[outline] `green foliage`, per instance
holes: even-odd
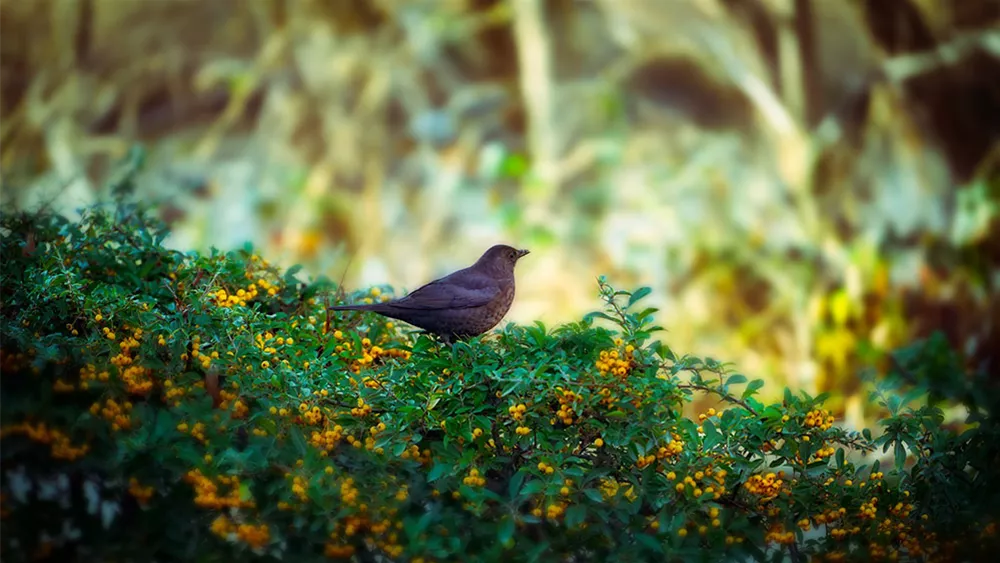
[[[205,256],[169,251],[160,245],[167,231],[135,205],[88,209],[77,223],[46,213],[3,215],[2,325],[3,549],[8,560],[72,556],[88,560],[312,560],[320,556],[399,560],[563,561],[848,559],[978,560],[996,548],[998,428],[996,386],[967,372],[940,338],[898,352],[892,378],[879,382],[873,397],[886,411],[878,436],[839,429],[819,398],[788,391],[780,404],[762,404],[755,396],[762,386],[713,359],[678,355],[654,338],[653,309],[641,305],[650,288],[622,292],[599,280],[603,309],[564,327],[508,326],[498,333],[447,346],[376,316],[327,313],[339,290],[327,281],[299,282],[296,269],[282,273],[248,249]],[[686,418],[682,410],[696,393],[716,395],[729,407]],[[970,410],[967,423],[945,425],[942,407],[958,403]],[[380,299],[392,293],[389,288],[373,288],[352,299]],[[892,451],[888,464],[865,462],[866,456]]]

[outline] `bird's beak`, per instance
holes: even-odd
[[[522,249],[517,251],[517,258],[519,259],[526,255],[530,253],[530,251],[526,249]]]

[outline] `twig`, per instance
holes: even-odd
[[[758,413],[744,401],[714,388],[703,385],[688,383],[682,383],[677,385],[678,388],[683,389],[688,389],[699,390],[704,392],[717,394],[721,398],[726,401],[740,406],[755,416],[758,416]]]
[[[923,51],[905,54],[890,58],[883,63],[881,70],[891,83],[898,85],[916,76],[932,72],[943,66],[953,65],[967,57],[978,49],[995,54],[1000,53],[1000,36],[994,31],[974,31],[956,35],[952,40]]]
[[[402,402],[396,394],[392,390],[387,387],[380,381],[378,377],[371,377],[370,379],[376,383],[379,387],[390,395],[396,402],[401,404]]]
[[[620,319],[623,329],[628,323],[626,313],[616,301],[617,296],[610,286],[600,278],[598,278],[599,289],[602,299],[611,307],[615,314]]]

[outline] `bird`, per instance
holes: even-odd
[[[340,305],[329,308],[334,311],[367,311],[402,321],[436,335],[446,343],[480,335],[495,327],[509,310],[515,296],[515,282],[514,269],[516,262],[529,253],[527,249],[517,249],[507,245],[499,244],[491,247],[472,265],[426,284],[401,298],[382,303],[351,305]]]

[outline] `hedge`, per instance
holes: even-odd
[[[934,336],[893,354],[889,375],[871,383],[884,414],[877,431],[841,429],[820,398],[789,391],[774,405],[758,400],[763,381],[749,379],[721,361],[678,354],[654,337],[654,309],[642,307],[648,288],[624,292],[599,279],[600,311],[564,327],[514,326],[449,346],[373,314],[327,313],[329,303],[390,298],[394,290],[378,286],[348,295],[326,279],[301,282],[298,267],[282,272],[249,249],[200,255],[163,248],[166,229],[143,207],[120,200],[84,210],[77,221],[46,211],[3,213],[0,322],[2,385],[2,548],[6,560],[156,561],[313,560],[325,557],[372,561],[969,561],[986,560],[997,548],[998,399],[995,381],[967,369],[941,336]],[[725,405],[687,418],[683,407],[706,392]],[[957,405],[967,408],[968,420],[946,425],[942,409]]]

